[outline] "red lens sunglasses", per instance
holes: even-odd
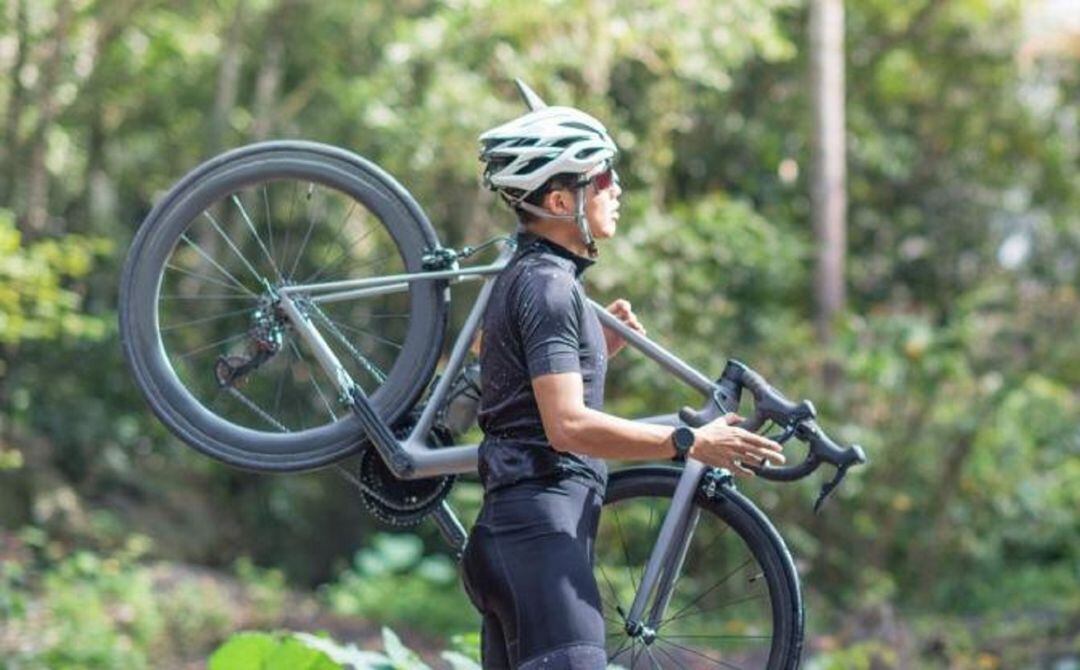
[[[590,183],[595,186],[597,192],[601,192],[611,187],[619,181],[617,173],[614,168],[609,164],[604,171],[597,174],[587,179],[586,184]]]
[[[609,166],[606,170],[594,176],[591,180],[598,191],[604,191],[611,187],[618,181],[616,172],[614,168]]]

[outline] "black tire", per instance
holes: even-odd
[[[209,160],[179,181],[150,212],[134,239],[125,264],[120,291],[120,331],[123,350],[137,384],[157,417],[187,444],[212,457],[241,468],[272,472],[295,471],[322,466],[353,454],[365,444],[358,419],[338,402],[333,386],[311,361],[280,316],[266,327],[280,328],[277,357],[245,374],[266,388],[273,367],[278,405],[285,391],[309,381],[315,389],[297,390],[291,413],[301,417],[298,424],[285,425],[263,408],[244,416],[240,389],[256,388],[248,378],[222,385],[221,360],[242,361],[235,348],[243,345],[253,352],[254,309],[272,293],[268,277],[280,285],[315,281],[368,275],[354,255],[383,253],[371,275],[421,271],[424,251],[440,245],[423,210],[400,184],[371,162],[339,148],[302,141],[277,141],[246,146]],[[362,352],[351,355],[373,371],[364,387],[374,406],[390,424],[410,410],[431,379],[445,335],[449,291],[444,281],[424,281],[393,298],[403,309],[395,316],[401,339],[392,341],[371,330],[371,346],[388,350],[372,364]],[[230,328],[236,333],[222,344],[216,342],[182,353],[174,341],[209,340]],[[304,419],[316,390],[328,414],[311,427]],[[200,309],[209,316],[166,327],[158,318]],[[366,226],[372,231],[358,236],[334,257],[338,242]],[[196,286],[189,295],[162,294],[162,286]],[[368,331],[355,327],[348,335],[354,350]],[[225,400],[211,395],[210,385],[225,390]],[[341,353],[351,345],[339,329]],[[257,219],[265,199],[265,222]],[[221,253],[217,258],[203,249],[204,245]],[[373,329],[391,321],[364,323]],[[297,200],[305,211],[294,216]]]
[[[721,485],[712,499],[699,490],[694,503],[701,516],[671,600],[649,645],[627,633],[623,616],[628,611],[669,501],[675,490],[681,472],[679,468],[650,466],[631,468],[611,473],[596,542],[596,578],[603,600],[607,631],[609,663],[631,670],[665,668],[734,668],[787,670],[799,667],[803,640],[803,608],[797,572],[784,542],[765,515],[733,488]]]

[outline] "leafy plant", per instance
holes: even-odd
[[[322,588],[324,600],[335,612],[361,616],[392,625],[406,624],[416,629],[445,634],[476,630],[479,622],[461,587],[455,565],[447,556],[440,554],[423,555],[423,542],[415,535],[379,533],[373,537],[369,546],[357,553],[351,567],[341,573],[336,581]]]

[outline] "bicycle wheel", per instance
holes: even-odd
[[[797,573],[784,543],[766,517],[747,499],[730,487],[720,487],[712,500],[699,491],[693,505],[699,516],[680,574],[672,590],[670,601],[653,631],[630,635],[625,620],[682,471],[668,467],[640,467],[614,472],[609,481],[596,541],[595,574],[604,604],[609,664],[632,670],[666,668],[735,668],[779,670],[799,667],[803,634],[803,612]]]
[[[133,241],[123,273],[120,298],[120,330],[124,352],[137,383],[156,415],[186,443],[219,460],[256,471],[290,471],[317,467],[350,455],[363,446],[363,430],[278,305],[280,288],[422,271],[422,254],[439,244],[426,216],[404,188],[375,165],[345,150],[309,142],[285,141],[251,145],[214,158],[187,175],[153,208]],[[445,333],[448,295],[445,281],[418,281],[396,292],[323,302],[315,293],[294,295],[295,302],[306,313],[385,420],[392,423],[410,409],[431,378]]]

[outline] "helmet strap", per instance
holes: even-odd
[[[523,210],[542,218],[571,221],[575,221],[590,258],[595,259],[598,255],[598,250],[590,230],[585,211],[585,192],[589,182],[585,182],[577,187],[574,191],[575,197],[575,214],[558,214],[524,201],[524,198],[514,199],[506,198],[508,204],[515,208]]]
[[[591,233],[585,213],[585,200],[586,190],[588,183],[587,182],[578,186],[575,193],[575,219],[590,258],[595,259],[598,255],[598,250]]]

